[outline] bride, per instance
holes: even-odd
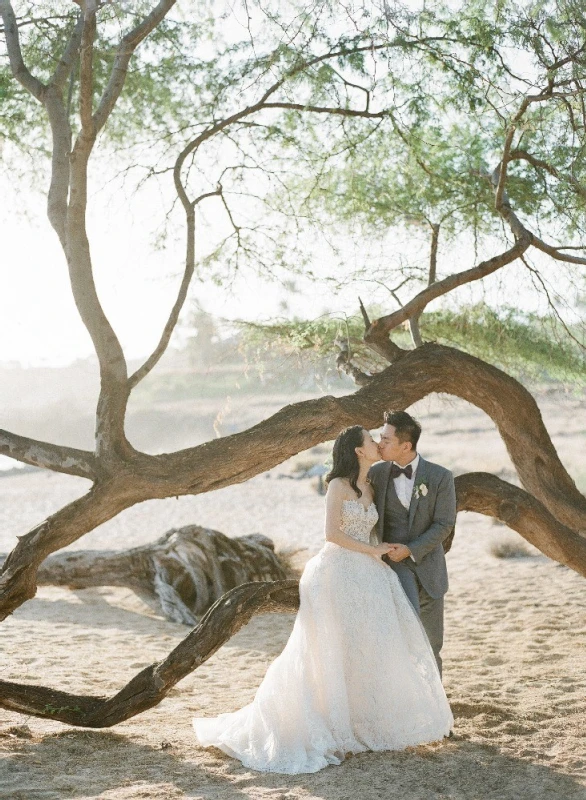
[[[307,563],[300,581],[300,606],[290,638],[283,651],[270,666],[252,702],[240,710],[213,718],[194,718],[193,725],[199,742],[205,746],[215,746],[254,770],[291,774],[315,772],[327,766],[340,764],[346,754],[367,751],[399,750],[409,746],[439,740],[450,733],[453,719],[431,648],[418,616],[406,596],[397,576],[380,558],[389,551],[389,544],[369,545],[370,533],[378,518],[372,488],[366,476],[371,465],[381,459],[376,444],[366,429],[356,425],[341,432],[333,447],[333,468],[327,478],[325,545]]]

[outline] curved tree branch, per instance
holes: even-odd
[[[437,257],[440,227],[440,223],[431,223],[431,228],[432,234],[431,238],[429,267],[428,276],[428,287],[435,283],[437,279]],[[409,323],[412,340],[415,347],[419,347],[424,343],[420,332],[419,321],[422,312],[420,311],[409,318]]]
[[[539,238],[533,235],[531,244],[543,252],[547,254],[554,259],[560,261],[577,264],[586,265],[586,258],[577,256],[574,256],[560,251],[566,248],[553,246],[545,242]]]
[[[522,149],[517,148],[511,151],[508,158],[509,161],[520,160],[524,160],[531,164],[536,169],[542,169],[560,181],[569,183],[577,194],[581,197],[586,200],[586,187],[581,184],[572,174],[563,174],[557,169],[544,160],[537,157]]]
[[[455,478],[458,510],[476,512],[498,519],[516,532],[550,558],[573,569],[586,578],[586,538],[560,523],[537,499],[527,492],[489,473],[468,473]]]
[[[117,724],[159,704],[174,685],[206,661],[227,641],[256,614],[271,612],[293,612],[299,607],[298,581],[287,581],[247,583],[237,587],[221,597],[206,614],[199,625],[163,660],[143,669],[119,692],[111,698],[72,694],[44,687],[0,681],[0,707],[13,711],[55,720],[77,726],[99,728]]]
[[[56,20],[68,20],[72,17],[68,14],[48,14],[40,17],[25,18],[21,17],[15,18],[17,27],[22,28],[32,25],[33,26],[37,26],[41,23],[51,23]],[[0,26],[0,34],[4,34],[6,32],[4,28]]]
[[[513,117],[507,129],[503,149],[503,153],[500,164],[496,171],[495,208],[501,214],[504,203],[508,205],[505,193],[505,186],[507,174],[507,166],[510,160],[510,152],[514,136],[518,125],[529,106],[535,102],[540,102],[551,97],[553,88],[553,84],[550,82],[547,87],[536,95],[528,95],[523,99],[517,112]]]
[[[84,534],[129,506],[147,499],[202,493],[244,481],[321,442],[333,439],[343,427],[359,423],[370,429],[380,426],[383,412],[389,408],[404,409],[431,393],[445,393],[460,397],[485,411],[495,423],[526,490],[536,497],[560,523],[586,536],[586,501],[563,466],[552,443],[534,398],[520,383],[497,368],[456,349],[427,342],[420,348],[404,352],[400,359],[370,380],[368,384],[353,394],[342,397],[327,396],[286,406],[271,417],[245,431],[170,454],[150,455],[134,452],[110,480],[97,483],[89,494],[66,507],[22,538],[10,555],[0,575],[0,620],[35,593],[36,568],[47,555],[77,540]]]
[[[373,53],[378,50],[407,46],[403,36],[396,39],[379,43],[372,41],[366,44],[352,47],[341,47],[297,62],[271,85],[265,91],[258,101],[216,122],[204,130],[186,145],[176,160],[174,168],[174,180],[177,193],[185,209],[189,208],[190,202],[181,179],[182,168],[189,155],[195,151],[207,140],[234,124],[266,108],[277,108],[318,112],[379,119],[387,115],[386,109],[372,114],[367,106],[364,110],[345,109],[341,107],[331,109],[284,102],[268,103],[269,99],[290,79],[318,64],[356,53]],[[426,37],[425,42],[435,41],[437,37]]]
[[[177,0],[160,0],[150,13],[136,26],[131,31],[124,35],[118,47],[113,66],[108,83],[100,100],[94,116],[95,130],[97,134],[105,124],[121,93],[125,83],[127,70],[131,57],[138,46],[159,24],[175,4]]]
[[[522,255],[531,243],[530,235],[523,235],[510,249],[471,268],[451,275],[426,287],[401,308],[374,321],[365,335],[365,341],[369,344],[379,343],[387,337],[388,333],[402,323],[414,316],[421,314],[430,302],[444,295],[465,284],[482,279],[506,265],[511,263]]]
[[[83,5],[83,18],[82,37],[80,49],[80,84],[79,99],[81,127],[84,138],[94,140],[96,134],[93,116],[93,92],[94,88],[93,69],[94,44],[97,28],[96,16],[97,12],[97,0],[86,0]]]
[[[154,350],[144,363],[130,376],[128,381],[129,389],[134,388],[154,367],[165,352],[185,301],[190,283],[195,269],[195,211],[191,203],[186,213],[187,234],[186,239],[186,262],[184,272],[177,297],[158,343]]]
[[[66,505],[23,536],[19,537],[19,542],[5,560],[0,573],[0,620],[4,619],[25,601],[35,596],[37,568],[47,556],[79,539],[81,535],[112,518],[126,508],[148,497],[137,492],[137,484],[127,477],[119,476],[115,481],[95,484],[88,493]]]
[[[246,431],[171,454],[150,457],[150,462],[160,461],[160,475],[167,474],[178,493],[198,493],[243,481],[322,441],[335,438],[340,429],[348,425],[359,423],[370,429],[380,426],[382,412],[390,408],[404,409],[432,393],[450,394],[462,398],[483,410],[495,423],[526,490],[538,498],[559,521],[576,531],[586,533],[586,501],[561,463],[544,424],[536,400],[519,382],[501,370],[475,357],[456,349],[434,343],[427,343],[415,350],[404,351],[400,359],[377,375],[364,387],[352,394],[341,397],[323,397],[286,406],[271,417]],[[204,473],[202,459],[207,468]]]
[[[39,441],[0,429],[0,454],[24,463],[61,473],[73,475],[95,481],[98,476],[97,464],[94,454],[90,452]]]
[[[220,187],[214,191],[203,194],[193,202],[189,204],[186,214],[187,231],[185,269],[176,300],[156,348],[143,364],[129,377],[129,388],[134,388],[154,367],[165,352],[185,301],[189,287],[195,268],[195,208],[203,199],[222,194]]]
[[[166,658],[143,669],[121,690],[111,698],[74,694],[37,685],[31,685],[0,680],[0,706],[8,710],[81,727],[101,728],[115,725],[159,704],[176,684],[208,659],[256,614],[271,612],[294,612],[299,606],[298,582],[294,580],[243,584],[227,592],[211,607],[202,620]],[[523,490],[486,473],[470,473],[456,478],[458,509],[477,512],[500,519],[547,555],[586,576],[586,540],[562,525],[533,497]]]
[[[44,102],[46,87],[42,82],[32,75],[24,63],[20,43],[20,37],[16,18],[10,0],[0,0],[0,11],[4,24],[4,30],[9,60],[12,73],[25,89],[40,102]]]
[[[51,129],[52,141],[52,163],[50,183],[47,200],[47,212],[49,221],[56,233],[65,252],[67,247],[67,236],[66,229],[70,180],[70,162],[72,133],[68,113],[63,100],[63,90],[57,86],[50,85],[45,98],[45,106]]]
[[[524,102],[515,118],[514,122],[510,126],[506,135],[503,151],[503,155],[498,172],[498,180],[495,193],[495,208],[500,212],[505,196],[504,192],[507,174],[507,166],[509,159],[509,154],[516,128],[517,123],[526,109],[528,104]]]
[[[355,118],[380,119],[387,117],[389,114],[388,110],[384,109],[377,112],[373,112],[365,109],[353,109],[338,107],[312,106],[314,105],[286,102],[268,102],[263,104],[262,109],[272,109],[295,110],[299,111],[325,114]]]
[[[51,180],[48,194],[47,205],[48,218],[59,238],[64,251],[67,245],[66,236],[66,224],[68,199],[70,180],[71,128],[68,109],[64,102],[63,92],[66,81],[70,77],[80,51],[85,28],[85,17],[80,12],[64,52],[49,82],[44,102],[51,128],[52,140],[52,159]]]
[[[335,342],[339,352],[336,358],[336,366],[338,370],[344,372],[351,377],[358,386],[364,386],[368,384],[373,376],[359,369],[352,361],[352,355],[348,338],[338,337]]]
[[[80,12],[65,49],[51,78],[49,84],[63,91],[66,82],[72,71],[76,58],[79,53],[84,25],[84,20],[83,16]]]

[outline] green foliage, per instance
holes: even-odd
[[[456,311],[447,310],[427,313],[422,317],[421,328],[424,339],[435,340],[458,347],[521,378],[530,380],[534,382],[552,380],[583,383],[586,373],[586,341],[582,339],[582,347],[576,342],[569,340],[564,330],[549,317],[543,318],[534,314],[520,313],[517,309],[504,307],[497,312],[483,303]],[[580,331],[574,329],[573,334],[580,335]]]
[[[191,199],[222,186],[222,200],[213,197],[213,221],[208,227],[198,206],[198,277],[222,283],[243,268],[274,276],[289,270],[331,283],[362,278],[374,269],[363,243],[388,245],[390,231],[405,229],[428,236],[431,225],[440,225],[439,274],[454,270],[444,243],[494,254],[510,247],[510,233],[495,210],[493,176],[501,160],[506,133],[525,97],[551,90],[528,108],[515,133],[512,150],[529,152],[535,163],[516,157],[508,164],[507,201],[532,230],[554,243],[581,244],[585,238],[586,183],[584,7],[578,0],[427,1],[416,11],[411,3],[365,2],[347,5],[321,0],[310,7],[295,0],[250,0],[229,7],[181,1],[138,49],[130,62],[124,90],[98,143],[109,169],[136,170],[137,181],[161,174],[168,183],[177,156],[200,133],[203,138],[186,163],[182,176]],[[422,334],[461,346],[530,376],[577,374],[582,354],[556,321],[478,307],[423,316]],[[44,0],[34,4],[15,1],[25,64],[43,82],[51,78],[80,12],[76,3]],[[49,154],[50,137],[43,110],[10,75],[6,52],[0,52],[0,138],[30,155]],[[94,57],[94,105],[104,92],[121,38],[153,7],[149,0],[104,4],[100,7]],[[292,323],[263,333],[308,353],[327,350],[338,331],[349,333],[365,364],[377,362],[363,349],[358,321],[325,319],[314,323]],[[423,256],[382,259],[386,282],[398,272],[413,285],[421,282],[427,267],[428,251]],[[79,65],[66,88],[73,135],[79,131]],[[354,245],[363,259],[349,267],[348,251]],[[253,110],[262,96],[279,106]],[[35,174],[50,161],[34,158]],[[214,128],[221,119],[233,122]]]
[[[484,303],[458,309],[424,313],[420,320],[420,329],[424,339],[456,347],[490,363],[521,379],[533,382],[554,381],[583,384],[586,373],[586,340],[581,345],[569,340],[564,331],[549,318],[520,312],[512,308],[502,308],[498,313]],[[270,349],[305,352],[309,357],[337,356],[336,340],[348,340],[353,357],[353,361],[364,370],[377,371],[385,367],[385,362],[375,357],[363,342],[364,326],[361,318],[357,316],[342,319],[331,316],[325,316],[315,320],[298,320],[262,325],[243,325],[243,334],[247,344],[259,346],[262,342]],[[409,334],[403,326],[393,334],[394,340],[402,347],[409,348]]]
[[[108,122],[104,144],[122,144],[126,147],[151,135],[159,139],[168,133],[170,125],[188,125],[192,120],[191,108],[199,92],[194,74],[204,69],[201,59],[192,57],[200,42],[208,37],[213,27],[209,12],[192,8],[187,19],[180,11],[161,22],[136,52],[127,75],[123,93]],[[50,80],[76,23],[80,10],[74,3],[46,0],[33,5],[19,1],[13,4],[20,24],[20,39],[25,65],[44,84]],[[121,37],[151,11],[153,4],[147,0],[135,0],[131,3],[105,3],[99,11],[93,63],[94,108],[105,89]],[[0,136],[18,146],[25,145],[28,137],[49,136],[46,120],[37,104],[11,77],[7,58],[4,53],[0,65],[0,88],[3,112]],[[79,77],[79,59],[66,89],[66,95],[70,95],[70,119],[74,135],[79,129],[78,103]]]
[[[73,707],[67,706],[60,706],[58,707],[51,704],[46,704],[43,709],[44,712],[48,714],[60,714],[66,711],[77,713],[81,713],[82,709],[78,706]]]

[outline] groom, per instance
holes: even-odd
[[[448,469],[424,460],[416,451],[421,431],[421,425],[405,411],[385,412],[379,450],[382,461],[372,466],[369,476],[374,488],[379,519],[377,529],[378,541],[393,543],[393,547],[385,559],[398,576],[407,596],[418,613],[427,634],[441,674],[442,664],[440,653],[443,642],[444,595],[448,588],[448,579],[443,543],[453,531],[456,515],[456,498],[453,476]]]

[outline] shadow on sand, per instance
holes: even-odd
[[[136,635],[161,635],[176,639],[177,643],[189,634],[191,627],[168,621],[161,616],[150,616],[140,611],[120,607],[115,600],[103,595],[96,587],[80,590],[71,590],[71,601],[65,598],[55,599],[36,597],[14,612],[14,619],[47,622],[57,627],[78,626],[91,631],[103,629],[128,631]],[[257,615],[226,643],[231,649],[252,649],[275,656],[281,652],[290,634],[295,614],[271,612]],[[258,630],[263,628],[270,624],[270,637],[258,636]],[[137,599],[146,604],[147,599],[137,594]],[[152,608],[156,612],[156,602],[152,601]]]
[[[205,751],[190,747],[188,742],[164,743],[156,747],[135,742],[127,736],[109,731],[70,730],[47,735],[38,741],[10,738],[10,748],[0,768],[0,797],[12,800],[65,800],[69,798],[201,798],[205,800],[240,800],[253,796],[265,798],[319,798],[323,800],[379,800],[393,798],[406,800],[586,800],[586,788],[575,780],[546,766],[533,764],[504,755],[496,748],[454,738],[434,749],[424,748],[396,753],[368,753],[349,758],[341,767],[330,767],[315,774],[294,776],[254,773],[216,750]]]

